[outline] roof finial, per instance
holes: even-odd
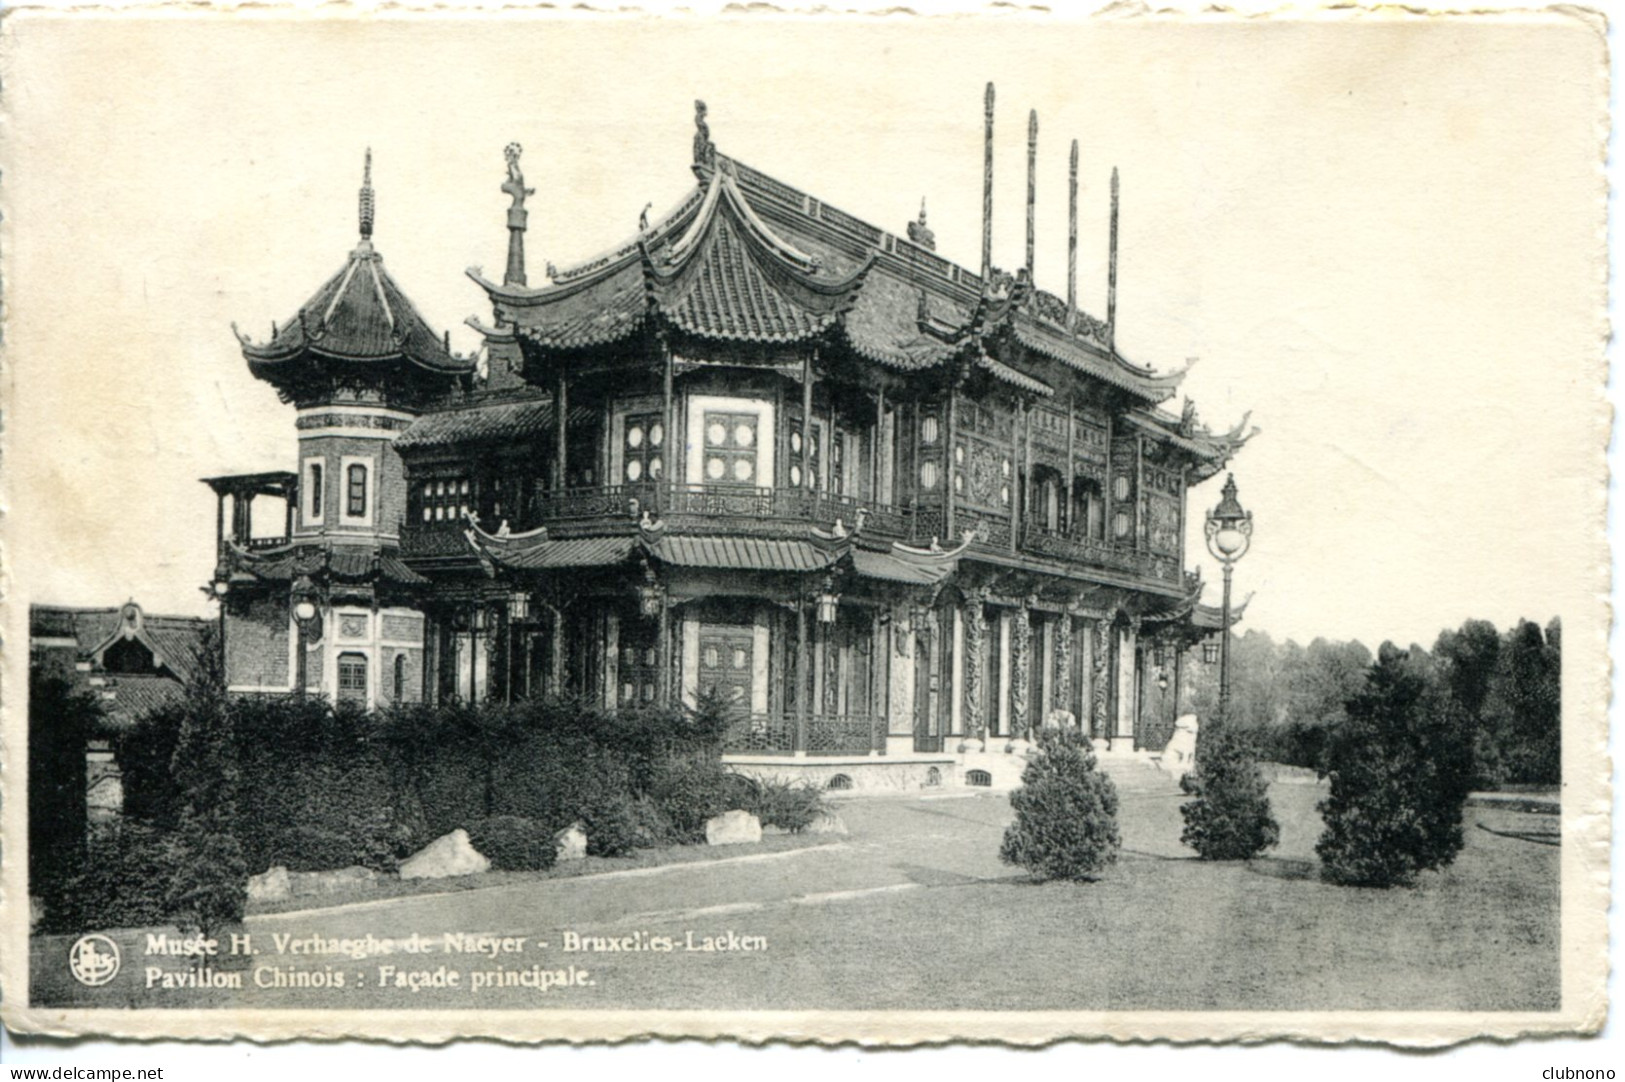
[[[909,222],[906,230],[908,239],[915,244],[930,250],[935,250],[934,232],[927,225],[926,201],[923,196],[917,221]]]
[[[359,212],[360,236],[365,240],[370,239],[373,230],[375,206],[375,196],[371,184],[371,154],[369,146],[365,152],[363,184],[359,193]]]
[[[1119,203],[1119,177],[1117,169],[1114,165],[1111,178],[1108,268],[1108,289],[1106,327],[1106,341],[1108,352],[1115,353],[1115,329],[1117,273]]]
[[[984,173],[981,276],[985,287],[991,270],[992,207],[993,201],[993,128],[995,93],[994,85],[991,81],[986,84],[984,103]]]
[[[695,99],[695,125],[696,129],[693,139],[693,164],[696,169],[712,169],[715,165],[715,148],[712,142],[707,121],[707,106],[703,100]]]
[[[524,250],[524,235],[527,225],[528,214],[523,205],[526,197],[536,190],[526,187],[519,163],[522,147],[518,142],[511,142],[503,149],[507,167],[507,178],[499,190],[511,197],[512,203],[506,216],[510,237],[504,285],[527,285]]]
[[[1030,281],[1034,275],[1035,233],[1035,193],[1036,151],[1039,125],[1036,109],[1031,109],[1029,115],[1027,162],[1026,238],[1024,266]]]

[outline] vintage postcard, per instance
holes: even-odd
[[[1599,1029],[1606,1014],[1608,863],[1605,205],[1607,62],[1603,17],[1573,8],[1458,16],[1344,9],[1259,18],[1161,13],[792,16],[183,8],[8,12],[0,28],[0,272],[4,301],[3,1021],[16,1032],[62,1035],[607,1041],[656,1035],[874,1044],[1098,1038],[1371,1040],[1413,1045]]]

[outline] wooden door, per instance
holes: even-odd
[[[701,625],[699,646],[698,689],[702,695],[715,690],[737,714],[747,715],[751,712],[753,659],[753,631],[749,626]]]

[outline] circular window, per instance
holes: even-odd
[[[628,480],[634,482],[640,480],[643,470],[643,464],[639,461],[635,459],[626,463],[626,476]]]
[[[651,683],[644,683],[642,690],[642,698],[645,703],[651,702],[654,698],[655,694],[655,685]]]
[[[1010,503],[1010,487],[1007,485],[1001,487],[1000,494],[1002,504],[1007,505]]]
[[[708,646],[704,653],[704,663],[707,668],[717,668],[720,659],[718,649],[714,646]]]
[[[791,433],[790,440],[790,446],[793,453],[800,453],[802,449],[802,437],[799,431]]]
[[[468,480],[465,479],[461,481],[461,494],[467,494],[470,490],[470,484]]]
[[[744,669],[748,662],[747,652],[742,648],[737,647],[732,650],[731,661],[733,669]]]
[[[1114,479],[1113,486],[1114,498],[1118,500],[1125,500],[1129,497],[1130,489],[1130,482],[1127,475],[1119,475]]]
[[[634,696],[635,691],[634,686],[630,683],[624,683],[621,689],[621,700],[628,703],[632,701]]]
[[[707,442],[714,446],[720,446],[725,443],[727,436],[726,426],[719,422],[712,422],[707,429]]]
[[[938,478],[938,472],[936,464],[932,462],[927,462],[921,465],[920,474],[921,485],[927,489],[935,489]]]
[[[430,521],[432,517],[432,510],[428,507],[424,507],[422,513],[422,517],[425,522]]]
[[[792,465],[789,470],[789,481],[792,486],[800,486],[802,479],[802,473],[801,468],[797,465]]]
[[[1127,536],[1129,532],[1129,519],[1126,513],[1122,512],[1118,512],[1114,517],[1113,528],[1115,536],[1119,538],[1123,538]]]
[[[649,647],[645,649],[644,660],[645,665],[653,667],[656,663],[656,651],[654,647]]]
[[[655,456],[650,459],[648,467],[648,475],[653,480],[657,480],[663,475],[663,464],[661,456]]]
[[[1010,459],[1006,458],[1002,460],[1001,467],[1003,476],[1007,478],[1011,476],[1011,464]]]
[[[753,478],[754,470],[754,463],[748,459],[740,459],[735,461],[733,468],[733,473],[736,480],[742,482],[748,482]]]
[[[964,478],[962,474],[956,472],[954,476],[954,488],[957,494],[964,492]]]
[[[630,647],[625,647],[621,653],[621,665],[629,667],[634,666],[636,657],[634,649]]]
[[[664,432],[663,425],[659,423],[655,423],[650,427],[648,436],[649,442],[652,447],[657,447],[661,446],[663,442]]]
[[[753,426],[746,424],[738,424],[734,430],[734,439],[737,446],[744,447],[749,447],[753,445],[755,432]]]
[[[954,450],[954,456],[956,464],[963,464],[965,460],[965,451],[963,446],[957,446]]]
[[[706,467],[706,472],[708,477],[714,480],[719,480],[723,478],[726,471],[726,467],[724,461],[720,458],[712,457],[707,460]]]
[[[635,425],[628,428],[626,435],[626,441],[628,446],[632,448],[638,448],[642,446],[644,438],[644,432],[641,426]]]
[[[921,421],[921,439],[924,444],[935,444],[939,434],[937,418],[928,416]]]

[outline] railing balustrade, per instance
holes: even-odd
[[[728,754],[793,755],[799,751],[809,756],[866,755],[872,751],[885,754],[884,725],[879,715],[843,715],[813,714],[805,718],[805,727],[793,712],[742,716],[731,723],[724,738],[724,752]]]

